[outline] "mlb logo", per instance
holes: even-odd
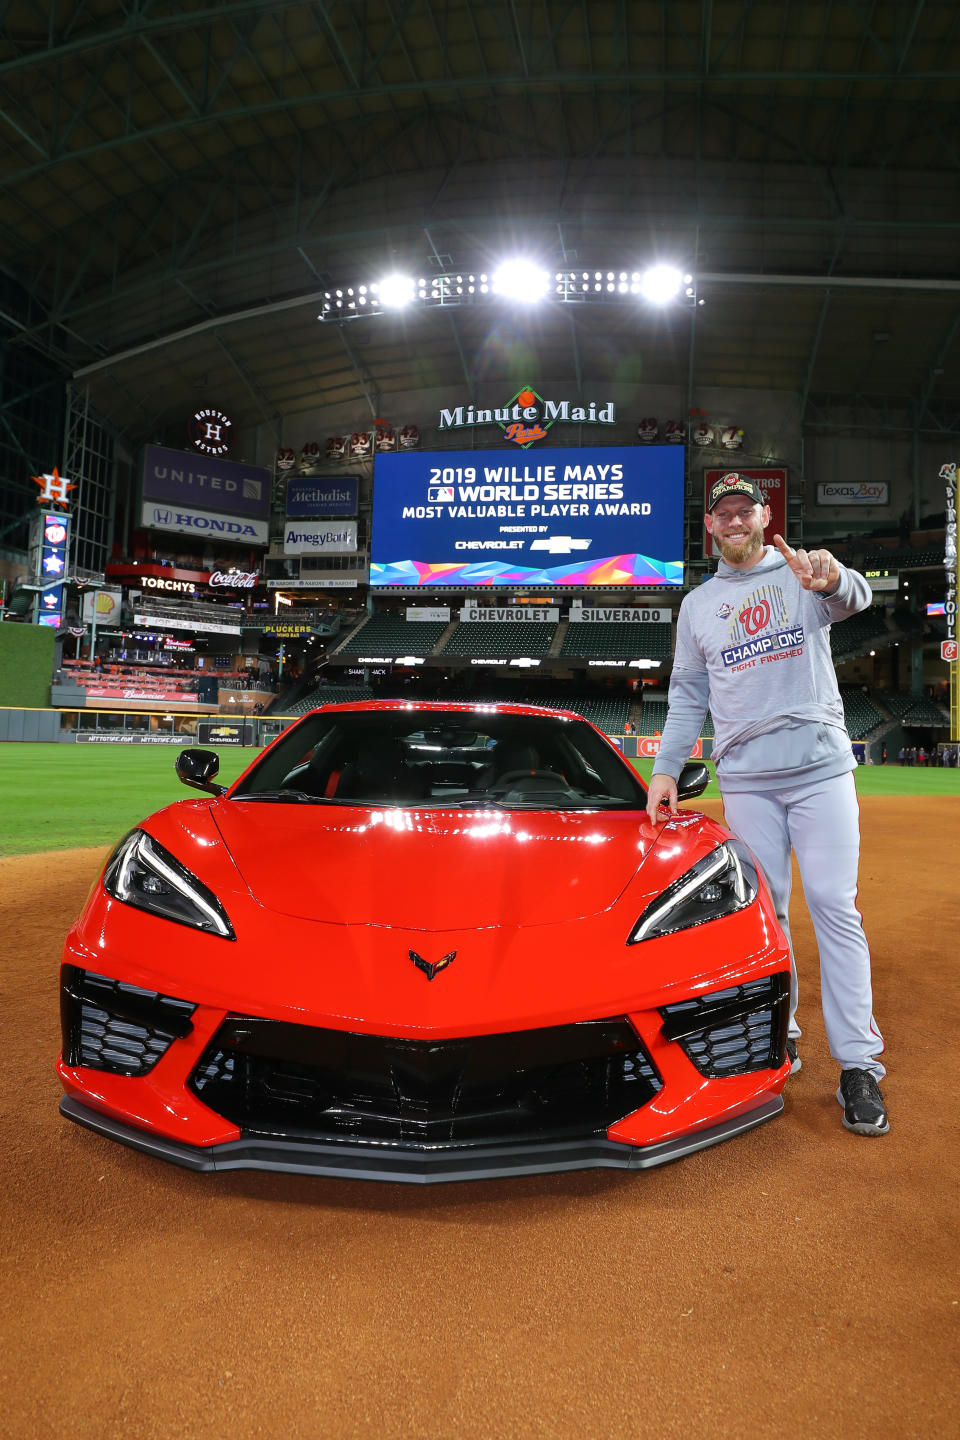
[[[453,486],[437,486],[435,487],[428,487],[428,503],[452,502],[455,498]]]
[[[941,642],[941,660],[948,662],[956,662],[958,658],[958,641],[954,639],[950,640],[945,640]]]

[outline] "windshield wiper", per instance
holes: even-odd
[[[278,803],[294,803],[325,804],[330,803],[329,797],[312,796],[300,790],[288,789],[237,794],[231,799],[246,801],[264,801]]]

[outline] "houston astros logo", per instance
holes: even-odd
[[[444,956],[436,963],[432,964],[423,959],[419,954],[411,949],[408,953],[409,958],[414,964],[419,969],[426,975],[428,981],[432,981],[439,972],[451,964],[457,955],[456,951],[450,952]]]
[[[69,505],[67,498],[68,492],[77,487],[65,477],[60,475],[57,467],[54,466],[52,474],[45,473],[41,476],[32,476],[33,481],[41,487],[41,494],[37,497],[38,503],[46,505],[50,504],[63,505],[66,509]]]
[[[768,600],[764,599],[743,609],[738,615],[738,619],[745,629],[748,635],[753,636],[757,634],[770,623],[770,605]]]

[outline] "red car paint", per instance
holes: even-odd
[[[58,1061],[63,1089],[91,1112],[196,1148],[237,1140],[242,1131],[204,1104],[184,1083],[227,1013],[359,1034],[423,1041],[503,1034],[627,1015],[664,1082],[650,1103],[608,1127],[608,1139],[635,1146],[656,1145],[749,1113],[781,1093],[789,1063],[713,1079],[701,1074],[678,1043],[665,1039],[659,1008],[782,973],[789,968],[788,949],[764,886],[749,907],[699,927],[628,946],[628,935],[649,902],[730,836],[722,825],[692,810],[653,828],[642,809],[565,811],[330,805],[318,807],[246,801],[235,793],[264,757],[259,756],[225,795],[179,802],[151,816],[141,827],[217,895],[235,929],[235,942],[142,911],[109,896],[100,878],[65,943],[63,963],[195,1003],[191,1033],[173,1043],[149,1073],[139,1078]],[[491,707],[417,705],[411,708],[428,722],[446,714],[491,714]],[[457,959],[430,983],[409,957],[411,950],[432,966],[454,951]],[[348,714],[397,710],[401,702],[325,707]],[[497,715],[543,715],[532,707],[497,706]]]

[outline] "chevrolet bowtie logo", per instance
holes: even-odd
[[[412,950],[408,951],[409,958],[426,976],[429,982],[442,970],[452,963],[457,955],[456,951],[449,952],[433,965],[425,960],[416,952]]]

